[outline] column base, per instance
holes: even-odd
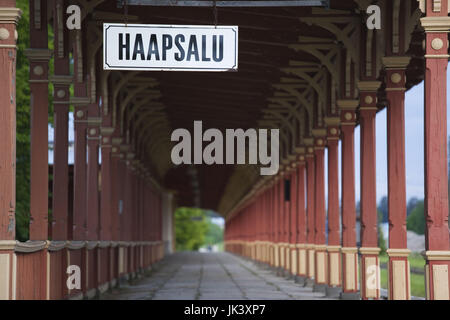
[[[282,277],[283,275],[283,268],[281,267],[277,267],[275,268],[276,274],[278,277]]]
[[[313,292],[316,292],[326,294],[326,289],[327,285],[325,284],[314,284],[313,288]]]
[[[340,299],[343,300],[361,300],[361,297],[360,292],[341,292],[340,295]]]
[[[299,284],[301,286],[305,286],[306,280],[307,278],[304,276],[298,276],[298,275],[294,277],[294,279],[295,283]]]
[[[342,288],[340,287],[334,287],[326,286],[325,292],[326,296],[326,297],[339,299],[342,292]]]
[[[315,279],[307,278],[306,278],[304,286],[309,288],[313,288],[315,283],[314,280]]]

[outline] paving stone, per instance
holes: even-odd
[[[149,276],[135,280],[129,285],[123,286],[113,291],[102,295],[100,299],[125,300],[135,299],[172,300],[243,300],[247,299],[254,300],[300,300],[327,299],[320,293],[313,293],[311,288],[301,287],[293,281],[276,276],[273,271],[266,266],[226,253],[212,253],[182,252],[167,256],[164,260],[153,266]]]

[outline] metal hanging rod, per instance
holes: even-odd
[[[128,6],[169,6],[192,7],[213,7],[215,2],[217,7],[309,7],[329,7],[329,0],[263,0],[227,1],[191,0],[193,1],[183,0],[126,0]],[[125,0],[118,0],[117,7],[121,8],[125,5]]]

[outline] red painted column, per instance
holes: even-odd
[[[49,61],[53,52],[48,50],[47,13],[47,1],[40,1],[41,6],[40,11],[35,14],[30,14],[30,49],[25,52],[30,62],[30,74],[31,108],[31,130],[30,134],[31,138],[30,197],[30,240],[48,240],[48,106],[49,102],[48,97],[48,83]],[[36,2],[30,1],[30,13],[34,12]]]
[[[387,252],[389,256],[389,299],[396,300],[401,300],[410,299],[409,263],[407,258],[410,252],[407,248],[406,209],[406,182],[405,159],[405,129],[404,106],[406,77],[405,70],[410,61],[410,57],[386,57],[382,59],[386,69],[386,97],[388,102],[387,111],[388,166],[388,201],[389,223],[389,248]]]
[[[279,268],[280,264],[280,259],[279,244],[280,240],[279,235],[279,220],[280,222],[279,215],[280,215],[279,211],[279,199],[280,179],[280,175],[278,175],[275,180],[273,200],[274,214],[274,264],[275,268]]]
[[[376,128],[375,119],[377,111],[377,91],[381,84],[380,82],[359,82],[360,94],[360,101],[361,145],[360,149],[361,177],[361,246],[360,250],[361,256],[361,293],[362,299],[380,299],[380,279],[379,264],[378,231],[377,214],[376,191]]]
[[[442,0],[441,11],[433,10],[431,1],[427,1],[427,17],[421,19],[421,24],[424,28],[426,33],[426,62],[425,85],[425,203],[426,235],[426,287],[427,299],[436,300],[450,300],[450,247],[448,223],[449,216],[448,204],[447,143],[447,132],[446,128],[447,112],[447,78],[446,74],[448,62],[448,32],[450,28],[450,19],[447,15],[448,3]]]
[[[315,176],[315,170],[314,149],[310,146],[307,151],[306,159],[307,169],[307,236],[306,240],[307,268],[307,276],[306,285],[311,287],[314,283],[315,261],[315,255],[314,251],[315,243],[315,232],[314,228],[315,220]]]
[[[276,220],[275,215],[276,217],[274,202],[275,204],[275,194],[276,182],[274,178],[271,182],[270,193],[270,226],[270,264],[273,268],[274,267],[276,266],[275,261],[275,252],[276,241],[275,226]]]
[[[291,203],[290,210],[290,236],[289,240],[290,246],[290,271],[292,276],[295,277],[298,273],[297,269],[298,267],[298,251],[296,246],[297,240],[298,219],[297,212],[297,205],[298,197],[297,199],[298,191],[297,193],[298,184],[297,180],[298,178],[297,167],[297,163],[292,163],[291,179],[290,202]]]
[[[19,20],[21,13],[19,9],[15,8],[16,2],[12,0],[8,1],[0,1],[0,75],[0,120],[0,154],[0,242],[6,246],[8,242],[13,250],[15,243],[15,208],[16,200],[15,196],[16,186],[15,169],[16,165],[16,89],[15,85],[16,79],[16,26]],[[0,294],[0,299],[10,299],[10,294],[4,296]],[[12,251],[8,250],[9,255],[7,259],[12,260]],[[10,287],[1,292],[11,292]],[[5,270],[0,267],[2,273],[10,271]]]
[[[285,276],[288,276],[290,272],[290,246],[289,241],[290,235],[290,214],[291,210],[290,207],[291,205],[289,190],[291,182],[291,168],[286,164],[284,181],[283,186],[284,186],[283,195],[283,202],[284,222],[283,226],[284,226],[283,248],[284,259],[284,263],[283,267]]]
[[[358,260],[356,242],[356,215],[355,192],[355,173],[354,136],[354,131],[356,119],[356,115],[355,110],[359,104],[359,100],[339,100],[338,105],[341,110],[342,153],[342,246],[343,290],[341,294],[342,299],[359,299],[358,286]]]
[[[87,240],[99,240],[99,187],[98,183],[99,173],[99,154],[100,132],[99,127],[90,124],[88,128],[87,142],[88,146],[87,185]],[[92,117],[91,119],[87,121],[92,121]]]
[[[300,284],[300,285],[304,285],[307,274],[307,266],[306,235],[306,225],[307,221],[306,217],[305,196],[305,157],[302,153],[299,157],[299,161],[297,167],[297,227],[296,246],[298,250],[298,255],[297,264],[298,262],[296,282]]]
[[[334,297],[338,297],[342,289],[342,277],[341,258],[340,215],[339,192],[339,159],[338,154],[340,118],[327,118],[326,121],[328,125],[327,132],[328,164],[328,235],[327,256],[328,260],[327,277],[327,284],[328,286],[326,290],[327,296]]]
[[[54,32],[54,76],[49,78],[53,84],[54,92],[53,102],[54,108],[54,125],[53,176],[52,235],[52,240],[67,240],[69,229],[68,223],[69,213],[69,175],[68,152],[68,116],[70,100],[70,93],[69,89],[73,78],[70,74],[69,52],[68,47],[69,41],[67,33],[61,32]],[[57,15],[63,11],[63,1],[55,1],[53,11]],[[55,18],[53,23],[55,31],[65,27],[63,19]]]
[[[113,179],[112,148],[112,138],[113,128],[103,127],[101,129],[101,169],[101,178],[100,213],[100,240],[112,240],[112,234],[116,225],[113,217],[117,211],[113,212],[113,209],[117,209],[116,199],[113,198],[113,188],[115,188]],[[114,170],[118,170],[115,163]]]
[[[326,273],[327,268],[326,259],[327,255],[326,250],[325,219],[326,221],[325,192],[325,177],[324,150],[325,142],[324,137],[320,134],[316,135],[314,151],[315,155],[315,190],[314,194],[315,210],[314,222],[315,230],[315,237],[314,241],[315,245],[315,278],[314,291],[325,293],[326,285]]]
[[[87,163],[86,159],[87,155],[87,140],[86,136],[87,132],[87,107],[81,105],[75,105],[74,118],[74,178],[73,221],[73,240],[86,240],[87,224],[87,195],[86,191],[87,181]]]
[[[112,138],[111,159],[111,222],[111,226],[112,240],[116,241],[120,240],[121,232],[121,225],[120,221],[121,211],[121,187],[123,184],[121,177],[122,177],[121,171],[120,148],[121,138],[114,137]],[[152,230],[150,228],[149,232]]]
[[[280,270],[280,275],[284,274],[285,263],[286,259],[285,254],[285,204],[284,206],[285,200],[284,192],[285,182],[285,173],[281,172],[278,191],[279,193],[278,199],[279,213],[279,244],[280,266],[279,264]]]
[[[75,72],[74,77],[74,96],[71,100],[71,103],[74,107],[74,182],[73,209],[73,240],[86,240],[87,232],[87,193],[86,189],[87,185],[87,136],[88,114],[88,105],[90,102],[87,91],[87,85],[82,58],[84,56],[83,43],[83,32],[77,31],[74,36],[73,53],[74,68]]]
[[[2,263],[0,263],[0,275],[12,274],[13,263],[14,259],[14,250],[16,246],[15,235],[16,177],[16,62],[17,55],[16,40],[16,27],[22,12],[16,8],[16,0],[0,0],[0,118],[0,227],[0,255],[2,258]],[[0,286],[0,300],[4,300],[15,299],[13,284],[12,282],[1,281]]]

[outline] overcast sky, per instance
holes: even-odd
[[[407,198],[416,197],[420,199],[424,198],[424,87],[422,83],[412,88],[406,93],[405,110],[405,137],[406,159],[406,188]],[[376,136],[377,142],[376,146],[377,170],[377,201],[387,194],[387,113],[385,109],[378,113],[376,119]],[[356,190],[356,201],[360,200],[360,129],[358,126],[355,131],[355,168]],[[447,131],[450,132],[449,121],[449,113],[447,113]],[[450,72],[450,67],[447,71],[447,78],[449,78]],[[449,92],[450,85],[447,81],[447,92]],[[341,159],[341,150],[339,147],[339,159]],[[449,96],[447,96],[447,105],[448,107]]]

